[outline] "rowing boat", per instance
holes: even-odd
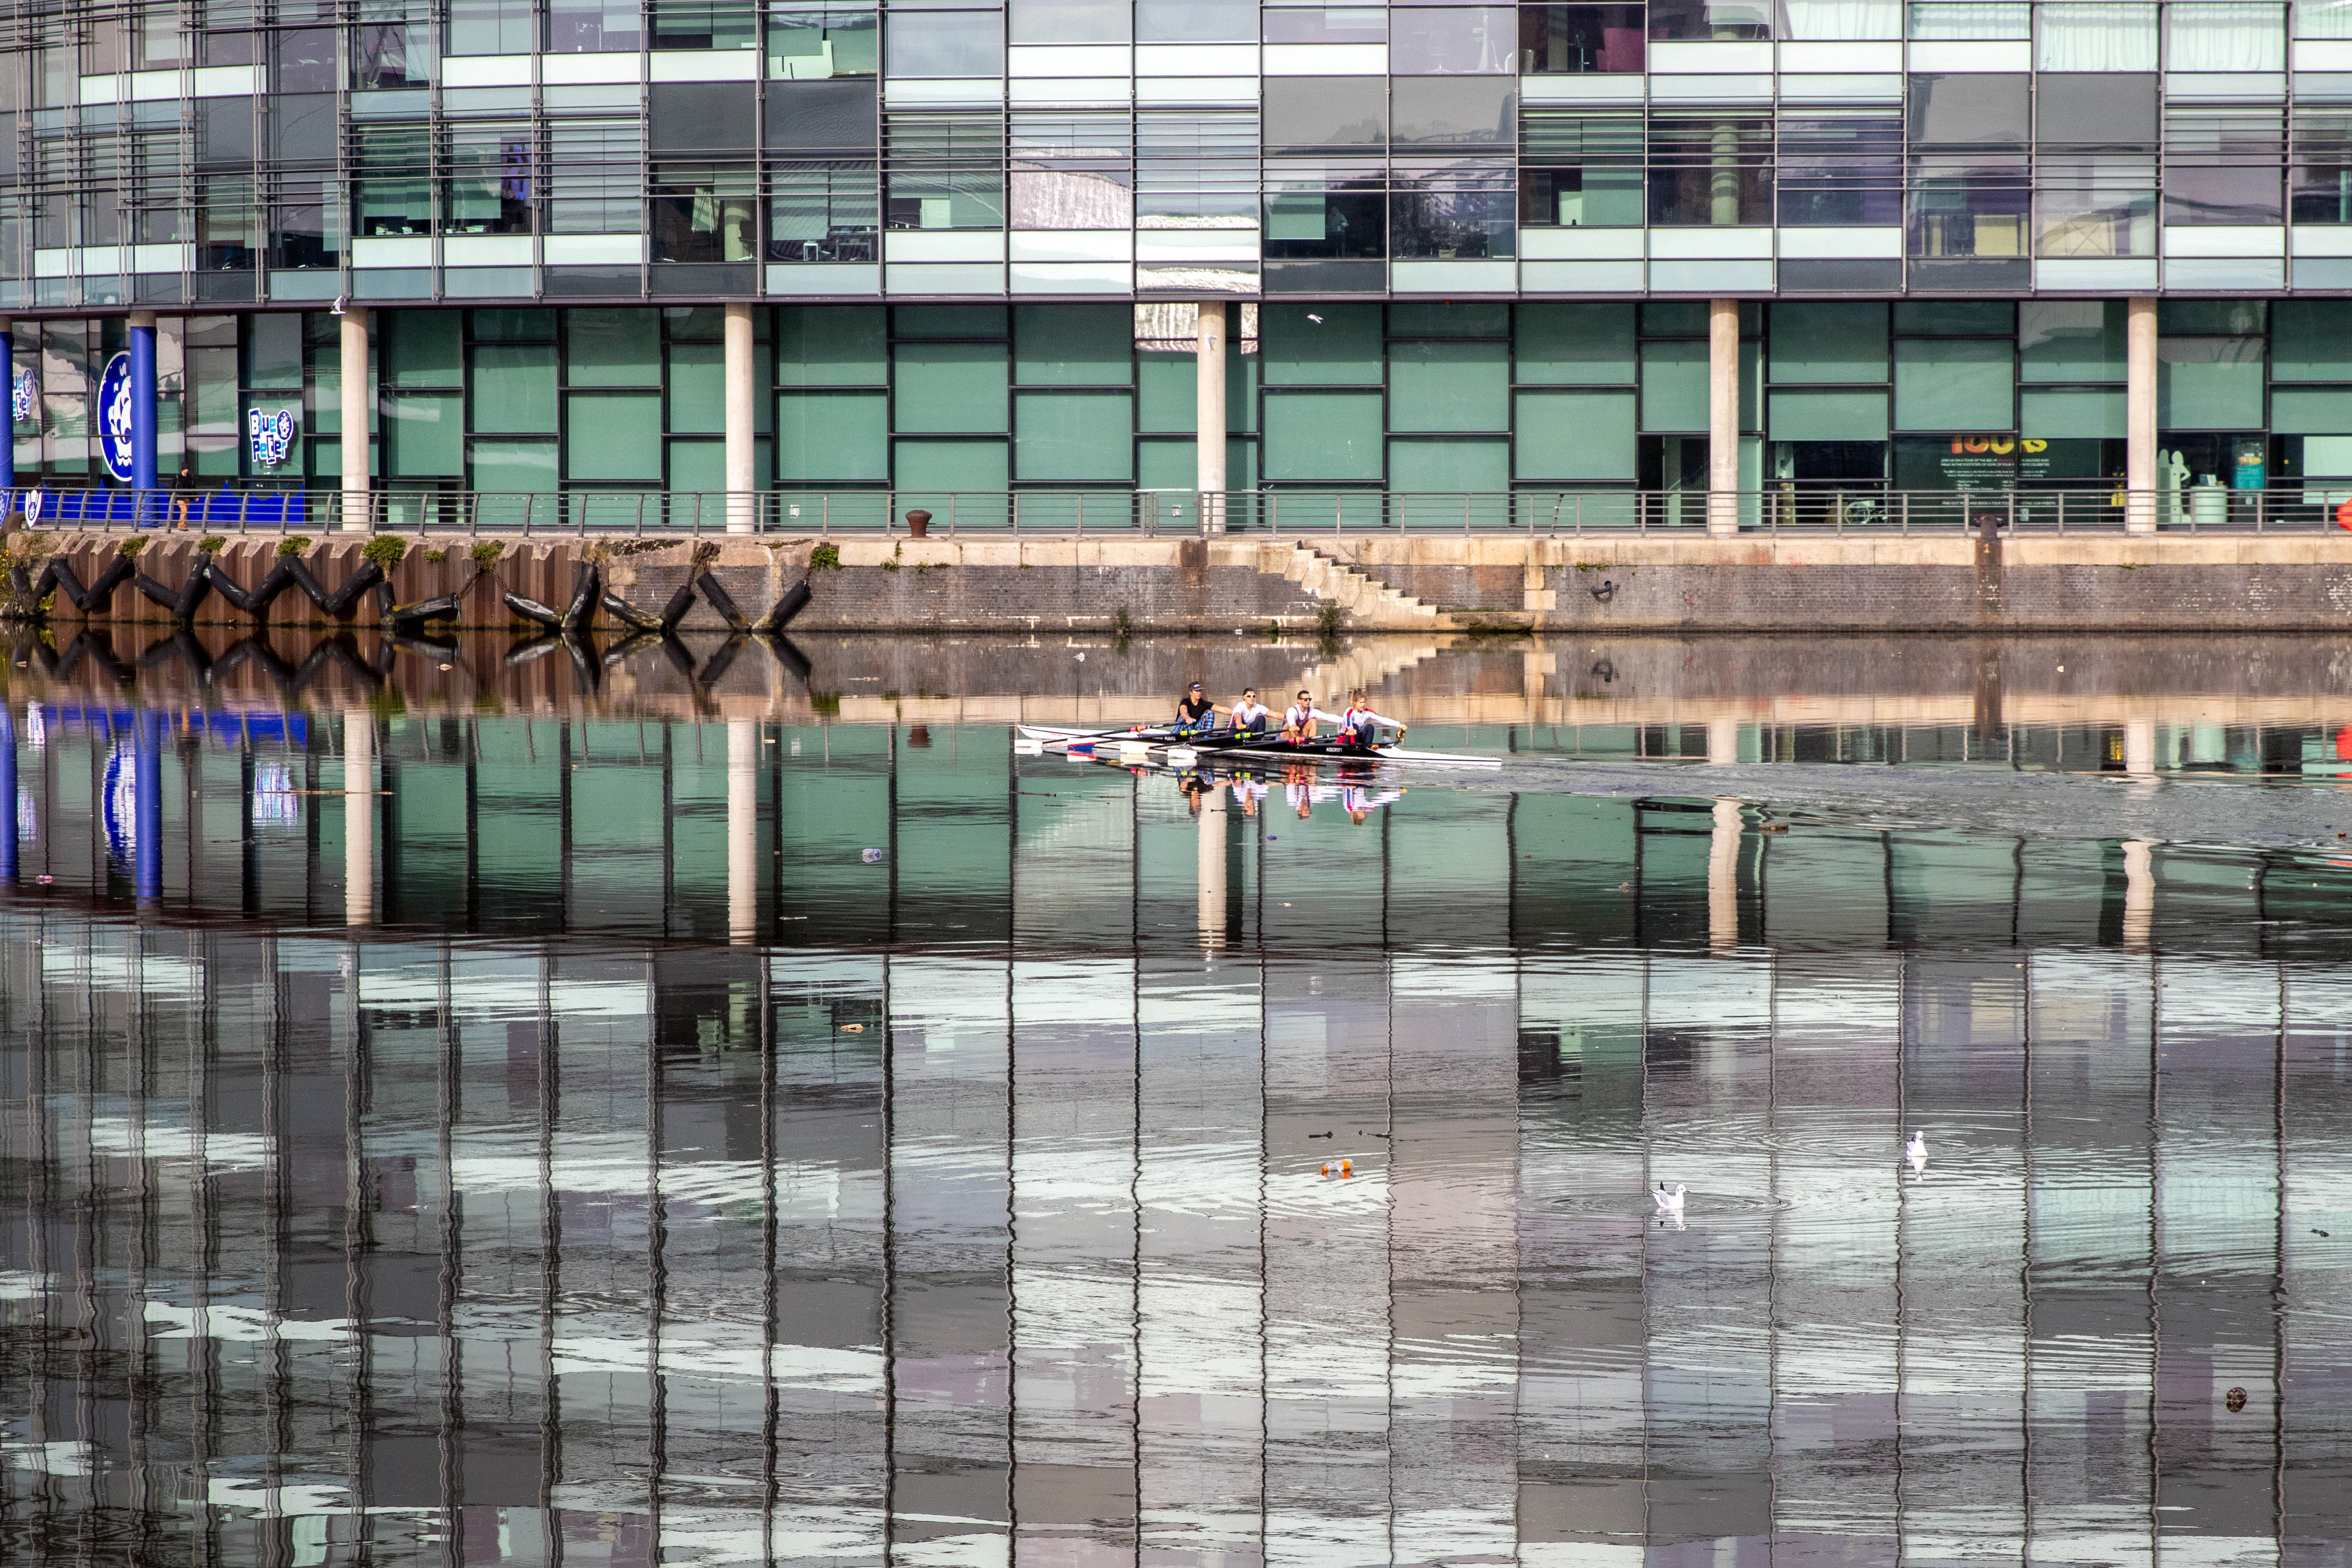
[[[1166,727],[1110,731],[1022,724],[1016,727],[1023,739],[1057,746],[1077,754],[1115,754],[1139,760],[1152,752],[1190,749],[1202,758],[1244,758],[1254,761],[1321,762],[1325,761],[1406,762],[1448,766],[1500,767],[1500,758],[1437,752],[1382,744],[1366,745],[1334,739],[1288,742],[1275,736],[1238,733],[1229,729],[1187,731]]]

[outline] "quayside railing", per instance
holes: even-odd
[[[2352,526],[2352,479],[2241,490],[2207,487],[2134,492],[2109,487],[1963,491],[1811,486],[1746,491],[1535,489],[1479,492],[1411,492],[1334,486],[1226,492],[1067,488],[944,492],[864,489],[713,492],[587,489],[537,493],[387,489],[365,492],[248,487],[146,491],[43,484],[0,490],[7,516],[36,528],[198,530],[207,534],[362,532],[520,536],[982,536],[1014,533],[1184,536],[1375,532],[1583,535],[1742,533],[1893,536],[1969,533],[2315,532]]]

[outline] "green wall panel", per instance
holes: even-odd
[[[523,442],[478,442],[474,445],[471,487],[479,491],[551,492],[560,488],[556,443],[550,440]]]
[[[1143,489],[1192,489],[1197,479],[1196,446],[1191,439],[1147,438],[1138,443],[1138,486]],[[1257,485],[1256,442],[1229,439],[1226,447],[1227,489],[1237,490],[1255,489]]]
[[[2275,433],[2286,435],[2352,435],[2352,387],[2295,387],[2273,390],[2270,427]]]
[[[573,386],[654,386],[660,382],[660,314],[655,308],[572,308],[564,311],[568,347],[567,384]]]
[[[1500,431],[1508,427],[1509,345],[1499,342],[1406,341],[1390,344],[1390,428],[1401,431]]]
[[[1813,301],[1775,301],[1769,310],[1769,378],[1773,384],[1881,383],[1887,381],[1887,307],[1878,302]]]
[[[2067,391],[2023,391],[2021,395],[2020,434],[2028,439],[2126,437],[2126,394],[2121,389],[2090,389]]]
[[[1895,411],[1896,429],[1919,431],[2005,431],[2012,428],[2015,416],[2014,348],[2011,337],[1989,339],[1897,339],[1895,344]]]
[[[900,492],[919,491],[934,494],[950,491],[982,492],[1004,490],[1009,485],[1008,444],[1003,440],[900,440],[895,443],[896,471],[894,484]],[[902,510],[910,499],[903,493],[900,498]]]
[[[2168,430],[2254,430],[2263,427],[2263,339],[2257,337],[2166,338],[2158,337],[2158,427]]]
[[[1516,437],[1516,477],[1530,480],[1632,480],[1638,475],[1635,399],[1630,391],[1602,392],[1523,392],[1517,395]]]
[[[659,485],[663,478],[660,396],[655,392],[641,393],[567,395],[565,458],[566,478],[574,480],[631,481]]]
[[[1133,395],[1117,392],[1066,393],[1035,392],[1021,394],[1015,400],[1015,473],[1022,480],[1129,480],[1133,476]]]
[[[1015,379],[1024,385],[1129,385],[1134,379],[1134,310],[1128,305],[1059,304],[1014,307],[1013,315]]]
[[[956,304],[949,305],[914,305],[895,307],[894,331],[900,338],[1005,338],[1009,331],[1008,308],[1000,304]]]
[[[841,390],[780,394],[777,400],[777,455],[779,478],[785,482],[835,482],[888,479],[888,403],[882,392]]]
[[[1517,379],[1519,384],[1632,384],[1635,379],[1634,307],[1629,303],[1537,302],[1517,307]]]
[[[1774,391],[1769,395],[1769,438],[1773,440],[1825,441],[1883,440],[1888,437],[1888,396],[1884,391]]]
[[[1509,334],[1511,306],[1501,301],[1444,302],[1422,300],[1394,302],[1389,308],[1388,331],[1391,337],[1502,337]]]
[[[477,342],[529,342],[553,343],[557,338],[557,311],[552,308],[480,308],[470,311],[472,334]]]
[[[1893,330],[1896,336],[2011,337],[2017,330],[2015,305],[2006,300],[1917,300],[1895,302]]]
[[[1006,349],[1003,343],[899,343],[894,350],[895,428],[901,433],[1005,433],[1008,429],[1008,363]]]
[[[462,312],[455,310],[404,310],[380,315],[382,342],[377,358],[383,384],[389,387],[455,387],[462,384],[461,335]]]
[[[1269,480],[1377,480],[1381,477],[1382,396],[1378,392],[1337,392],[1269,391],[1265,397],[1263,465]]]
[[[668,429],[677,434],[725,434],[725,369],[723,343],[676,342],[669,348]]]
[[[727,489],[724,440],[671,440],[667,446],[667,489],[678,494],[706,494]]]
[[[2294,300],[2273,301],[2271,315],[2271,379],[2275,382],[2352,380],[2352,300]]]
[[[2026,382],[2119,382],[2126,379],[2126,301],[2119,300],[2048,300],[2021,302],[2019,318],[2020,380]]]
[[[475,431],[483,433],[553,433],[557,427],[557,363],[554,345],[480,344],[474,349],[474,375],[470,406]]]
[[[1380,305],[1366,303],[1268,304],[1260,309],[1260,354],[1263,374],[1268,385],[1379,384],[1382,378],[1382,332]]]
[[[785,386],[882,385],[887,378],[887,316],[884,306],[846,305],[780,306],[777,315],[776,342],[777,384]]]
[[[1510,445],[1507,440],[1435,440],[1402,438],[1389,442],[1389,489],[1401,492],[1497,492],[1509,489]]]
[[[1707,429],[1708,344],[1703,341],[1664,341],[1642,343],[1641,429],[1645,432],[1703,432]],[[1740,348],[1739,422],[1743,432],[1758,429],[1763,355],[1759,342],[1743,342]]]
[[[1196,416],[1196,360],[1192,354],[1154,353],[1137,355],[1139,396],[1139,417],[1142,430],[1192,433]],[[1228,352],[1226,365],[1227,430],[1244,431],[1255,429],[1260,355]]]
[[[464,439],[461,395],[453,393],[385,393],[382,400],[387,476],[393,478],[428,478],[460,477],[463,472]]]

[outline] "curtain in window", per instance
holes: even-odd
[[[1958,3],[1915,3],[1909,5],[1909,37],[1921,41],[1978,41],[2027,38],[2030,35],[2030,6],[2021,0],[1962,0]]]
[[[2037,64],[2042,70],[2154,72],[2158,65],[2157,5],[2138,0],[2064,0],[2040,5]]]
[[[1899,38],[1902,16],[1899,0],[1783,0],[1784,23],[1780,37],[1796,40],[1869,40]]]
[[[2294,6],[2296,37],[2326,39],[2352,38],[2352,0],[2297,0]]]
[[[2182,71],[2282,71],[2285,63],[2284,15],[2276,4],[2246,4],[2198,0],[2194,3],[2176,3],[2166,7],[2167,68]]]

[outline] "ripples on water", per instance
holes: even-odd
[[[1985,710],[1981,658],[1908,687],[1697,691],[1704,646],[1604,649],[1612,681],[1684,668],[1659,692],[1592,696],[1589,649],[1533,673],[1519,644],[1404,660],[1388,678],[1421,742],[1514,756],[1499,778],[1409,771],[1342,799],[1335,777],[1188,793],[1171,776],[1013,754],[1008,719],[1139,715],[1202,660],[1277,689],[1320,654],[1139,647],[1129,687],[1070,686],[1066,649],[953,697],[905,697],[907,647],[810,648],[813,676],[747,651],[709,688],[532,691],[509,676],[404,704],[379,687],[131,698],[59,678],[11,689],[17,859],[0,903],[0,1551],[13,1561],[199,1563],[2345,1563],[2352,1517],[2352,988],[2333,697],[2206,683],[2153,698],[2048,691]],[[1654,1183],[1691,1187],[1684,1226],[1652,1218]]]

